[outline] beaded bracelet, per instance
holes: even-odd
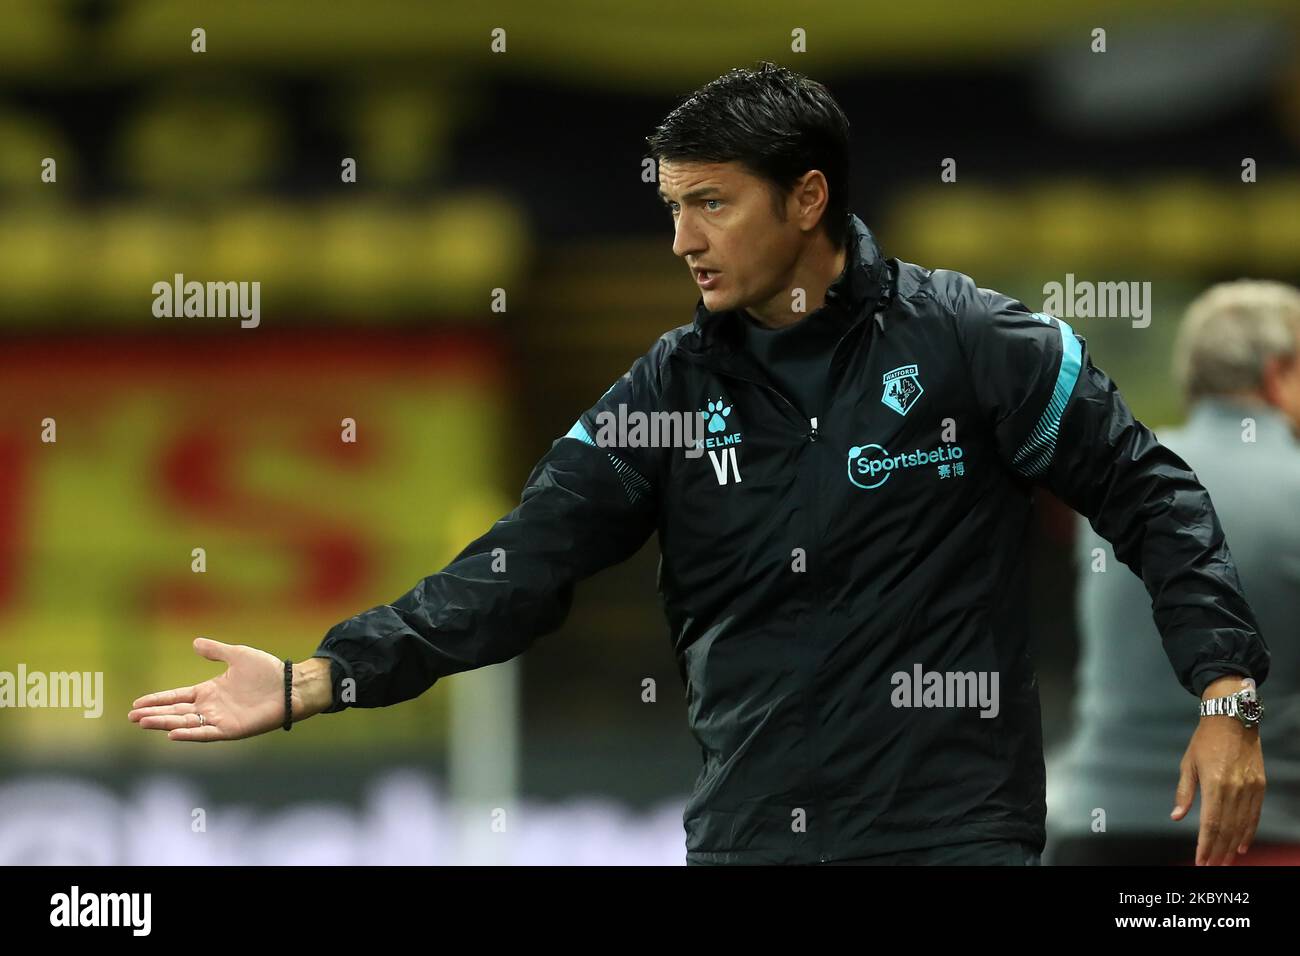
[[[285,695],[285,715],[283,729],[288,732],[291,729],[292,721],[291,698],[292,678],[292,663],[291,659],[284,659],[284,665],[285,685],[284,689]]]

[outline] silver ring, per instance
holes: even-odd
[[[205,718],[203,714],[199,712],[198,716],[199,720],[199,727],[204,726],[205,722]]]

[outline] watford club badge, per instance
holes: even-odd
[[[900,414],[905,416],[924,391],[919,381],[917,365],[913,364],[897,368],[883,375],[883,387],[882,402]]]

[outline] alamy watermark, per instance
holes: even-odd
[[[1131,319],[1133,328],[1145,328],[1151,324],[1151,281],[1096,282],[1085,280],[1076,281],[1073,273],[1067,273],[1064,283],[1053,281],[1043,285],[1044,303],[1041,311],[1062,318],[1116,318]]]
[[[152,896],[151,892],[83,893],[78,885],[72,885],[67,893],[55,893],[50,899],[51,910],[49,920],[51,926],[68,928],[87,927],[119,927],[130,928],[134,936],[149,936],[151,931],[151,910]]]
[[[154,296],[153,315],[160,318],[187,317],[210,318],[241,317],[241,328],[256,328],[260,323],[260,281],[210,281],[205,283],[193,280],[185,281],[183,274],[176,273],[172,282],[160,281],[153,284],[152,289]]]
[[[707,448],[721,447],[735,443],[735,436],[709,436],[710,412],[654,411],[630,410],[621,402],[611,410],[603,410],[595,415],[596,431],[592,439],[598,447],[621,448],[683,448],[687,458],[699,458]]]
[[[980,718],[996,718],[1000,710],[999,697],[999,675],[997,671],[924,671],[921,664],[916,663],[911,672],[899,671],[891,675],[891,684],[895,687],[891,694],[891,704],[896,708],[980,708]]]
[[[81,708],[85,718],[99,718],[103,711],[103,672],[52,672],[28,671],[26,664],[19,663],[16,672],[0,671],[0,708]]]

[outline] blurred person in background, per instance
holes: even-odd
[[[1300,430],[1300,290],[1274,281],[1242,280],[1215,285],[1190,303],[1175,348],[1175,370],[1190,410],[1184,428],[1160,432],[1160,440],[1188,462],[1212,496],[1248,599],[1273,652],[1269,683],[1267,791],[1253,848],[1239,862],[1246,864],[1300,864],[1300,450],[1295,436]],[[1168,679],[1168,663],[1150,616],[1151,599],[1141,582],[1118,563],[1108,543],[1080,519],[1076,554],[1079,580],[1078,601],[1082,641],[1074,734],[1050,777],[1048,862],[1060,865],[1190,865],[1195,855],[1196,832],[1168,818],[1174,795],[1168,783],[1172,772],[1186,761],[1186,723],[1192,700]],[[1231,716],[1206,716],[1203,721],[1232,721]]]

